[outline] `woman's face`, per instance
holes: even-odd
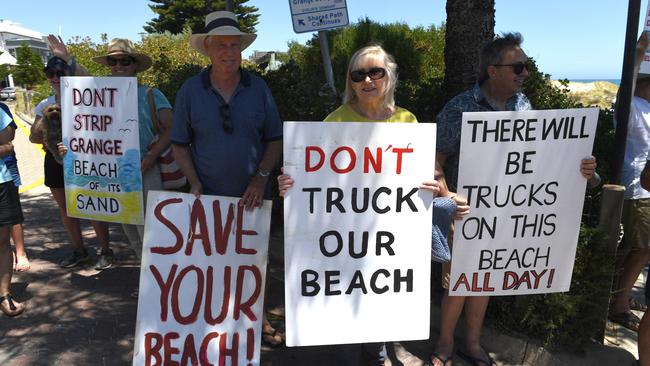
[[[365,56],[359,60],[357,65],[348,76],[350,78],[352,87],[359,102],[362,105],[366,103],[383,103],[383,94],[386,87],[387,76],[384,63],[380,60],[371,56]]]
[[[136,61],[131,57],[127,55],[116,55],[107,57],[107,62],[111,71],[112,76],[123,76],[127,77],[136,75]]]
[[[48,69],[45,73],[48,81],[55,94],[59,95],[60,89],[60,78],[64,76],[65,76],[65,72],[61,70],[55,69]]]

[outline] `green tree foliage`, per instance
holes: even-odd
[[[225,10],[225,0],[150,0],[149,8],[159,16],[151,20],[143,27],[146,32],[151,33],[162,33],[167,31],[176,34],[182,33],[185,28],[189,27],[193,33],[201,33],[204,28],[206,15],[214,11]],[[257,7],[244,5],[250,0],[234,0],[235,7],[234,11],[238,16],[241,30],[248,33],[255,33],[255,27],[258,23],[259,16]]]
[[[341,103],[341,98],[345,85],[346,73],[349,59],[353,53],[362,47],[371,44],[381,44],[388,52],[394,56],[398,65],[399,81],[396,91],[396,100],[397,104],[412,111],[421,121],[432,121],[436,100],[440,100],[440,86],[444,71],[443,51],[444,47],[444,27],[431,26],[411,28],[403,23],[381,24],[365,18],[353,25],[327,32],[336,87],[338,91],[337,96],[327,90],[318,38],[316,34],[305,46],[294,42],[289,43],[289,49],[282,59],[285,63],[279,70],[270,72],[264,76],[272,89],[281,114],[284,120],[321,120]]]
[[[39,55],[31,50],[27,44],[23,43],[17,50],[17,64],[12,70],[13,77],[16,83],[23,85],[30,90],[35,84],[45,80],[45,76],[43,70],[44,65]]]
[[[7,76],[11,74],[11,69],[9,65],[3,64],[4,65],[0,65],[0,80],[4,80]]]

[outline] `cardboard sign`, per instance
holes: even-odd
[[[471,213],[461,221],[456,221],[453,245],[450,291],[453,295],[474,296],[531,294],[569,291],[581,219],[586,181],[579,171],[581,160],[591,155],[598,115],[598,108],[511,112],[487,112],[463,113],[459,169],[458,194],[467,198]]]
[[[133,360],[133,365],[202,364],[237,366],[256,366],[260,364],[261,331],[271,208],[271,201],[265,201],[262,207],[249,212],[238,206],[239,198],[202,195],[198,201],[193,195],[170,192],[150,191],[148,197]]]
[[[436,130],[434,124],[396,123],[370,123],[284,122],[284,171],[295,179],[295,184],[284,198],[285,236],[285,267],[286,343],[291,346],[372,342],[429,338],[429,311],[432,205],[433,194],[418,188],[423,182],[434,179]]]
[[[69,216],[111,222],[134,224],[143,224],[142,180],[140,169],[140,153],[138,124],[137,81],[136,77],[63,77],[61,82],[62,126],[63,144],[69,149],[63,160],[67,212]]]

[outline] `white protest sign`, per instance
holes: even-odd
[[[250,212],[237,205],[239,198],[203,195],[197,200],[193,195],[172,192],[150,191],[148,197],[133,360],[134,365],[159,365],[184,360],[191,364],[238,365],[255,366],[260,365],[261,332],[271,207],[271,201],[264,201],[263,206]]]
[[[647,49],[644,56],[643,60],[640,66],[639,72],[645,74],[650,74],[650,49]],[[644,28],[643,28],[645,32],[650,32],[650,1],[648,1],[648,5],[645,14],[642,18],[644,24]]]
[[[581,219],[586,181],[579,171],[581,160],[591,155],[598,115],[598,108],[510,112],[485,112],[463,113],[459,167],[458,194],[467,198],[471,213],[461,221],[456,222],[453,242],[450,292],[454,295],[472,296],[532,294],[569,291]]]
[[[140,169],[140,152],[138,122],[137,79],[133,77],[64,77],[61,81],[61,99],[63,144],[67,147],[68,151],[63,160],[67,212],[68,216],[112,222],[135,224],[143,224],[142,180]]]
[[[284,122],[284,171],[295,179],[295,184],[284,198],[285,238],[285,272],[286,344],[290,346],[354,343],[428,338],[429,331],[432,192],[417,189],[423,182],[434,180],[436,125],[408,123],[374,123]]]

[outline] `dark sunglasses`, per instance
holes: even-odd
[[[526,62],[527,63],[520,62],[519,63],[509,64],[496,64],[492,65],[498,67],[503,66],[507,66],[512,67],[513,72],[517,75],[521,74],[525,68],[528,71],[530,67],[530,63]]]
[[[119,63],[122,66],[129,66],[136,61],[131,58],[124,58],[118,59],[110,57],[107,57],[107,64],[110,66],[115,66]]]
[[[367,72],[362,70],[355,70],[350,73],[350,77],[353,82],[361,82],[365,80],[366,76],[373,80],[377,80],[383,78],[387,71],[383,68],[375,67],[374,68],[370,68]]]
[[[54,71],[50,70],[46,70],[45,73],[45,74],[48,79],[53,79],[56,75],[56,77],[60,78],[66,75],[65,72],[66,71],[58,70]]]
[[[232,133],[233,129],[233,123],[232,125],[231,115],[230,111],[229,104],[224,104],[219,107],[219,109],[223,125],[223,128],[226,133]]]

